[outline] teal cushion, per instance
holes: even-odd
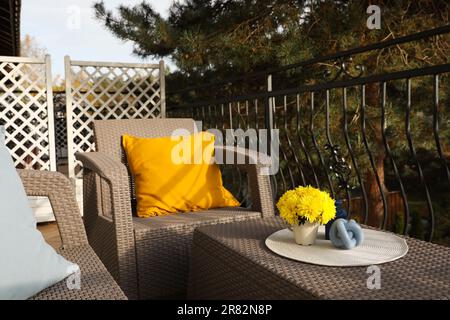
[[[78,266],[68,261],[61,256],[50,246],[45,241],[36,227],[36,222],[21,181],[17,173],[9,153],[3,142],[3,135],[0,129],[0,299],[26,299],[46,288],[62,280],[71,274],[79,270]]]

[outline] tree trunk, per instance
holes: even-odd
[[[365,186],[368,197],[368,224],[375,227],[380,227],[383,221],[384,209],[380,188],[378,185],[376,175],[379,177],[381,188],[385,195],[388,193],[385,184],[384,161],[386,156],[382,136],[382,130],[380,121],[379,102],[379,85],[375,83],[371,83],[366,85],[366,101],[367,109],[371,109],[375,112],[366,112],[367,116],[366,118],[367,128],[371,128],[373,130],[369,136],[372,143],[371,151],[375,165],[375,173],[370,164],[367,168],[365,176],[366,177]]]
[[[368,197],[368,224],[375,227],[381,227],[383,219],[384,211],[384,207],[381,195],[381,192],[376,179],[376,176],[372,168],[368,168],[366,172],[366,179],[365,184],[366,190]],[[384,157],[380,154],[373,154],[376,168],[376,173],[379,177],[382,189],[385,195],[387,195],[387,189],[385,185],[384,172]]]

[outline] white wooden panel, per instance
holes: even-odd
[[[29,197],[29,202],[36,219],[37,223],[55,221],[55,218],[49,201],[48,198],[44,197]]]
[[[55,221],[55,219],[51,205],[47,197],[41,197],[31,196],[27,198],[29,198],[29,202],[36,219],[37,223]],[[82,191],[82,180],[77,178],[76,183],[76,197],[78,205],[81,215],[83,215]]]

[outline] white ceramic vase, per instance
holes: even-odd
[[[296,225],[292,226],[295,242],[300,245],[310,245],[314,244],[315,241],[317,236],[319,225],[319,223],[311,223],[307,221],[305,223],[298,225]]]

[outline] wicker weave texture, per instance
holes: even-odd
[[[80,288],[69,289],[65,281],[62,281],[42,291],[30,299],[35,300],[122,300],[127,300],[125,295],[101,262],[89,245],[85,245],[69,248],[62,249],[58,252],[69,260],[75,262],[79,265],[81,270],[80,281]]]
[[[106,120],[94,122],[96,144],[98,152],[77,154],[77,158],[82,161],[84,170],[83,184],[84,192],[84,212],[86,228],[90,244],[120,285],[129,298],[152,298],[183,297],[187,289],[187,279],[191,240],[194,228],[198,226],[259,218],[274,214],[269,178],[261,172],[266,164],[262,163],[242,165],[240,167],[248,172],[252,201],[252,211],[228,209],[220,211],[213,210],[203,215],[199,213],[190,214],[194,220],[183,224],[178,223],[171,218],[167,218],[167,224],[163,219],[149,218],[142,222],[132,218],[133,183],[127,168],[124,154],[120,142],[123,134],[129,134],[140,137],[153,137],[170,136],[175,129],[184,129],[188,132],[194,132],[195,124],[192,119],[143,119],[138,120]],[[234,149],[234,153],[243,152]]]
[[[192,237],[195,227],[248,220],[261,218],[261,213],[239,208],[228,208],[188,213],[182,213],[174,215],[150,218],[134,218],[136,248],[138,265],[138,277],[141,296],[147,299],[174,298],[185,298],[187,293],[187,284]]]
[[[84,208],[84,218],[89,242],[99,257],[130,299],[136,299],[138,296],[135,245],[131,212],[131,199],[127,172],[125,166],[119,162],[115,162],[108,157],[100,153],[87,153],[80,155],[79,159],[83,162],[84,168],[83,176]],[[107,212],[103,210],[109,208]]]
[[[432,244],[406,237],[409,248],[408,254],[400,260],[380,265],[381,289],[368,289],[367,282],[370,275],[365,267],[330,267],[313,265],[290,260],[274,254],[264,244],[265,238],[274,232],[285,227],[278,218],[267,219],[198,228],[194,234],[189,283],[188,297],[192,299],[297,299],[301,298],[320,299],[450,299],[450,248]]]
[[[62,247],[59,251],[60,254],[70,261],[79,264],[81,271],[81,289],[69,289],[65,281],[60,282],[35,295],[32,299],[38,300],[42,299],[57,300],[87,299],[92,300],[109,299],[122,300],[127,298],[89,245],[87,239],[80,213],[75,198],[75,192],[68,179],[62,174],[55,172],[24,170],[18,170],[27,194],[31,196],[44,196],[49,198],[56,219],[62,242]]]
[[[28,196],[44,196],[49,198],[59,229],[63,246],[67,247],[70,246],[83,245],[88,243],[84,227],[76,200],[75,195],[75,190],[68,180],[63,174],[55,172],[28,170],[18,170],[19,175],[26,191]]]
[[[124,160],[124,156],[121,143],[122,136],[126,134],[139,137],[164,137],[171,136],[176,129],[185,129],[189,133],[193,133],[195,129],[195,122],[191,119],[163,119],[144,119],[110,120],[100,120],[94,121],[94,128],[95,140],[97,151],[110,155],[113,160],[120,161]]]

